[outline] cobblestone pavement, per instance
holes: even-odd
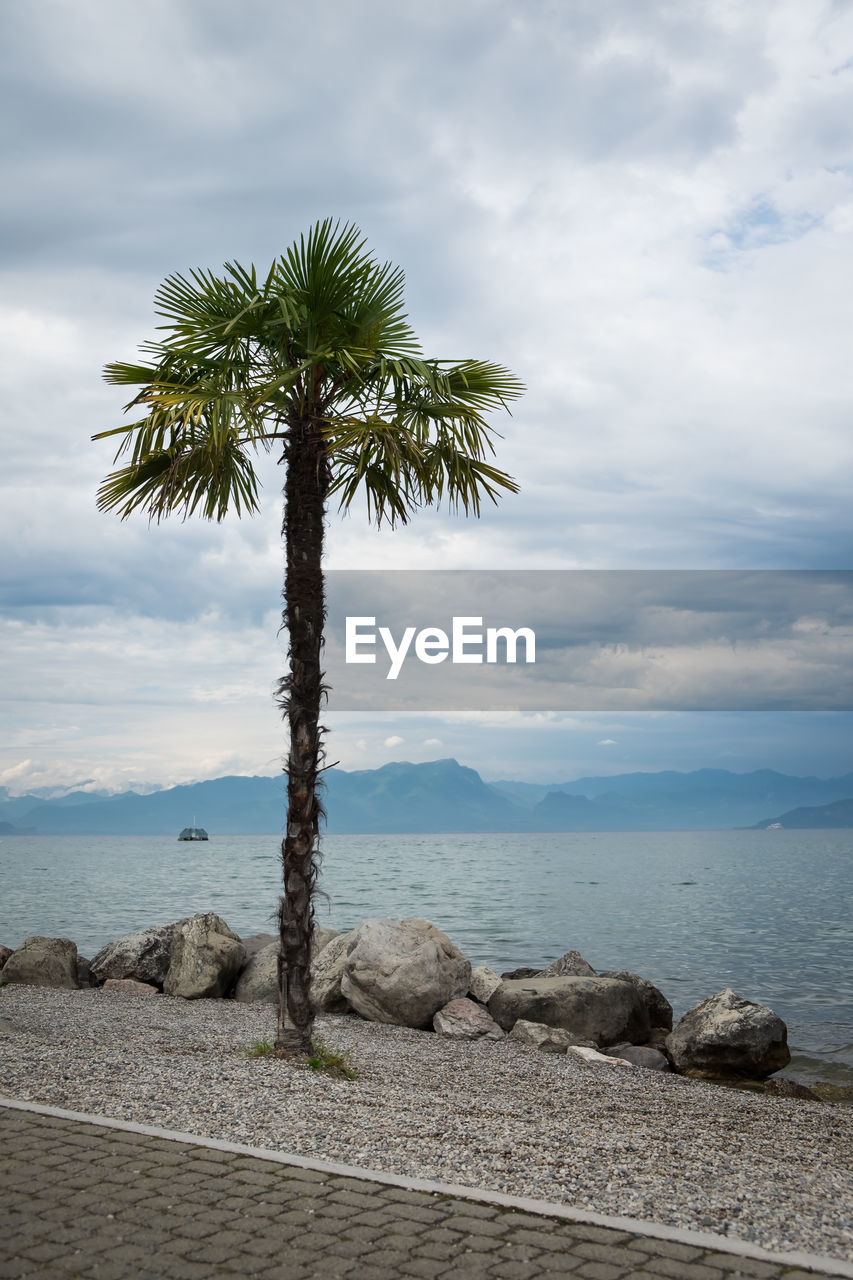
[[[410,1190],[360,1178],[310,1170],[266,1159],[0,1106],[0,1278],[90,1277],[105,1280],[199,1280],[217,1276],[262,1277],[266,1280],[349,1277],[355,1280],[396,1280],[400,1277],[452,1280],[529,1280],[567,1275],[591,1280],[626,1280],[668,1276],[680,1280],[806,1280],[809,1270],[604,1227],[522,1212],[462,1197]]]

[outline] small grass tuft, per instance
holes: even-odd
[[[347,1054],[333,1049],[320,1039],[315,1037],[312,1043],[312,1052],[308,1059],[307,1064],[313,1071],[326,1073],[334,1077],[355,1080],[358,1076],[358,1070],[352,1064]]]
[[[307,1056],[277,1049],[266,1037],[255,1041],[243,1051],[247,1056],[255,1058],[270,1056],[289,1062],[296,1066],[307,1067],[316,1072],[323,1072],[334,1077],[355,1080],[358,1076],[358,1070],[352,1064],[347,1053],[335,1050],[316,1037],[313,1041],[311,1054]]]
[[[251,1057],[261,1057],[276,1053],[274,1044],[265,1038],[254,1041],[246,1050],[247,1055]]]

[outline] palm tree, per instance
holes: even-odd
[[[325,605],[322,561],[327,499],[336,494],[343,510],[363,491],[373,521],[405,522],[418,507],[447,499],[451,508],[479,514],[482,498],[497,500],[501,490],[518,491],[513,480],[490,463],[493,433],[484,416],[522,394],[522,384],[503,366],[471,360],[452,362],[425,359],[403,309],[403,271],[373,258],[357,228],[327,220],[317,224],[275,261],[265,277],[230,262],[219,277],[206,270],[168,276],[154,297],[162,336],[141,348],[146,363],[107,365],[104,376],[109,383],[139,388],[126,408],[145,416],[93,437],[121,436],[115,460],[126,459],[99,487],[98,508],[127,516],[140,509],[157,521],[174,511],[220,521],[231,507],[239,514],[258,510],[258,483],[251,456],[258,450],[278,449],[284,469],[283,537],[286,561],[283,619],[289,638],[288,671],[279,683],[279,702],[289,726],[286,829],[282,844],[284,890],[279,909],[280,932],[278,1050],[300,1054],[310,1052],[313,1027],[309,972],[322,807],[318,791],[324,756],[319,718],[324,689],[321,667]]]

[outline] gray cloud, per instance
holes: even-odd
[[[429,512],[396,534],[368,530],[361,516],[330,517],[329,564],[339,568],[493,568],[849,568],[852,554],[849,338],[853,305],[842,271],[853,226],[852,67],[841,54],[853,34],[850,6],[721,7],[621,0],[435,3],[421,10],[383,0],[331,0],[321,15],[270,0],[143,0],[131,8],[95,0],[9,8],[0,58],[5,184],[0,196],[4,426],[0,446],[0,600],[8,622],[27,637],[3,672],[18,727],[0,762],[14,769],[51,720],[35,693],[47,661],[69,686],[88,688],[92,713],[83,732],[50,740],[89,776],[120,775],[131,755],[136,776],[197,777],[192,734],[159,758],[164,711],[139,673],[133,726],[122,729],[120,681],[94,679],[104,655],[92,636],[143,636],[173,673],[193,651],[197,689],[243,687],[194,636],[216,625],[228,660],[269,661],[258,628],[275,628],[281,577],[277,472],[264,462],[264,515],[224,525],[119,523],[95,513],[93,495],[111,454],[88,437],[121,419],[121,400],[98,379],[104,361],[129,357],[153,331],[152,294],[165,273],[237,258],[264,266],[314,219],[330,213],[359,221],[376,251],[407,268],[410,315],[431,354],[493,358],[514,367],[530,388],[504,430],[498,461],[518,477],[523,491],[476,523]],[[211,761],[268,759],[237,726],[237,704],[216,724],[208,703],[202,730]],[[274,670],[256,671],[246,716],[260,742]],[[179,679],[168,685],[168,705],[195,706]],[[602,726],[589,747],[620,732]]]

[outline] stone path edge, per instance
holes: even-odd
[[[784,1266],[853,1279],[853,1265],[841,1259],[801,1252],[777,1253],[736,1238],[660,1224],[653,1221],[603,1214],[580,1207],[516,1196],[500,1192],[402,1176],[388,1172],[301,1156],[103,1116],[76,1112],[45,1104],[7,1098],[0,1095],[0,1107],[48,1116],[185,1144],[204,1147],[331,1175],[349,1177],[412,1191],[436,1194],[504,1207],[535,1215],[574,1221],[721,1252]]]

